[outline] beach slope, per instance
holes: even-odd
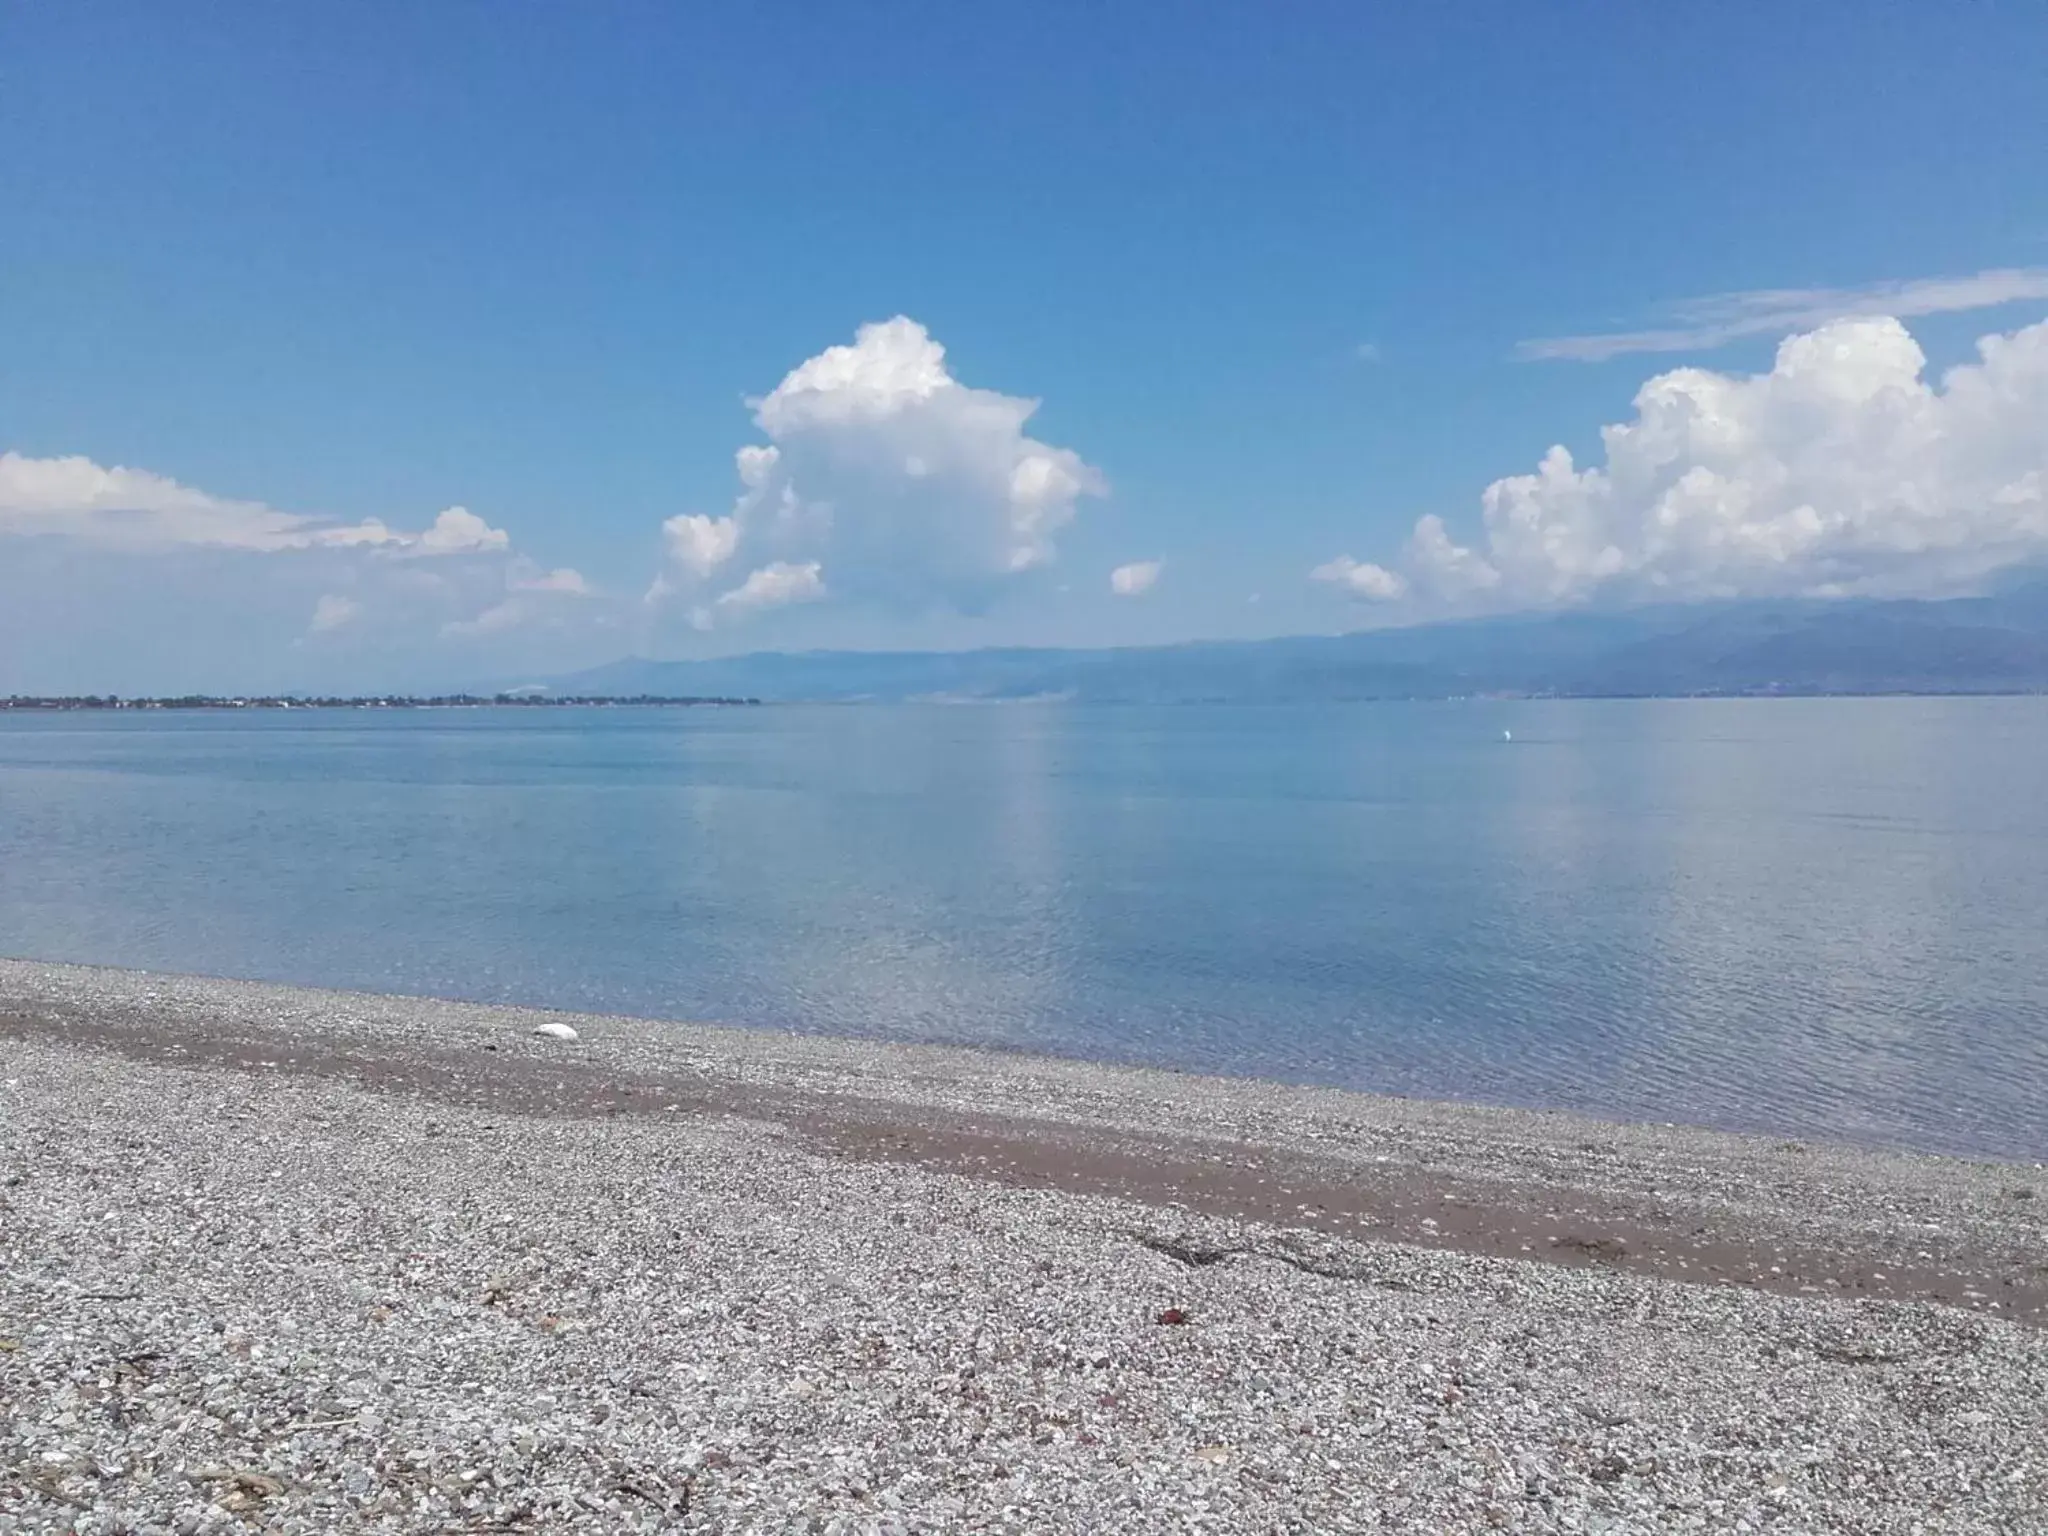
[[[0,961],[0,1530],[569,1531],[2034,1531],[2048,1509],[2048,1181],[2042,1170],[1018,1057]]]

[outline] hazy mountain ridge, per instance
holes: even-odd
[[[1938,601],[1862,600],[1750,602],[1487,619],[1339,635],[1090,650],[1012,648],[956,652],[765,652],[704,661],[624,660],[549,681],[550,690],[585,695],[659,694],[740,695],[775,700],[1011,700],[1050,696],[1102,702],[1285,701],[1445,698],[1481,694],[1576,696],[2048,692],[2048,581],[1995,596]]]

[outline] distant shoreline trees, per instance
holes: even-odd
[[[129,697],[106,695],[37,696],[17,695],[0,697],[0,710],[159,710],[306,709],[426,709],[499,708],[758,706],[759,698],[640,695],[613,696],[599,695],[556,696],[521,693],[486,695],[462,694],[433,695],[313,696],[308,695]]]

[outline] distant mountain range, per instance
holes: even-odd
[[[1425,699],[1486,695],[1589,697],[2048,692],[2048,581],[1991,596],[1940,601],[1810,600],[1692,605],[1485,619],[1331,636],[1108,649],[993,649],[957,652],[856,652],[758,653],[704,661],[623,660],[548,682],[546,691],[587,696],[741,696],[783,701],[1011,700],[1050,696],[1102,702],[1279,701]]]

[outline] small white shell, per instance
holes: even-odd
[[[535,1026],[531,1033],[536,1036],[576,1043],[580,1038],[577,1031],[567,1024],[555,1021],[547,1021]]]

